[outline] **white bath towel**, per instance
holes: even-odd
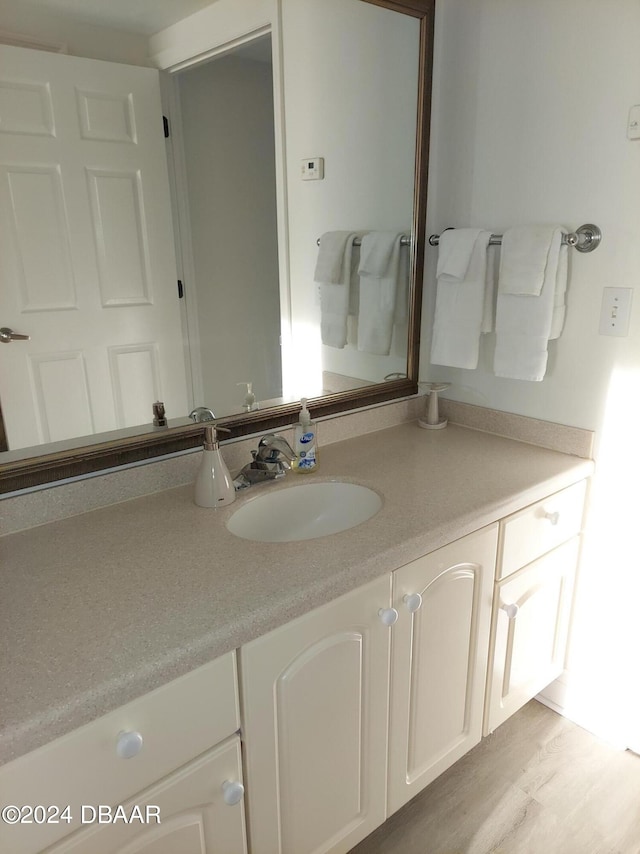
[[[379,355],[386,355],[390,352],[397,305],[398,291],[403,289],[399,284],[400,257],[402,232],[372,232],[363,236],[360,252],[359,273],[360,277],[358,327],[358,350]]]
[[[351,266],[353,239],[357,235],[352,232],[326,232],[321,237],[314,279],[320,285],[321,329],[322,344],[341,349],[347,344],[347,322],[350,304],[351,280]]]
[[[505,292],[502,286],[502,270],[505,263],[505,246],[503,237],[503,243],[496,312],[496,347],[494,359],[494,373],[498,376],[531,381],[542,381],[545,375],[548,357],[547,344],[550,339],[559,337],[563,329],[565,310],[565,295],[567,284],[567,246],[562,244],[562,228],[555,226],[548,246],[542,285],[538,295],[528,294],[515,284],[516,292]],[[510,271],[515,267],[507,260]],[[509,242],[506,248],[509,255]]]
[[[492,301],[486,306],[487,262],[487,248],[491,233],[478,229],[451,229],[440,234],[437,273],[437,288],[431,354],[431,361],[436,364],[468,369],[475,369],[478,363],[480,335],[486,325],[490,322]]]

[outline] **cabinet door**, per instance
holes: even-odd
[[[568,542],[496,585],[493,609],[491,655],[485,715],[485,734],[492,731],[558,676],[564,668],[574,581],[578,554],[579,536]]]
[[[252,854],[320,854],[324,852],[346,852],[385,820],[385,808],[390,627],[380,621],[378,610],[389,607],[391,578],[389,574],[264,636],[240,649],[244,725],[244,752],[249,783],[248,802],[249,838]]]
[[[131,824],[120,820],[102,824],[94,823],[90,828],[80,831],[48,850],[49,854],[179,854],[243,854],[247,852],[242,794],[241,761],[239,736],[234,737],[123,805],[124,814],[131,817],[134,804],[139,807],[143,819],[149,818],[148,824],[135,820]],[[223,789],[226,782],[237,785],[235,789]],[[87,810],[86,816],[91,819],[94,815]]]
[[[481,737],[498,527],[494,525],[457,541],[394,572],[394,605],[401,615],[393,631],[392,649],[389,779],[389,813],[396,810],[480,741]]]

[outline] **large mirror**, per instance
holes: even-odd
[[[5,174],[0,199],[2,246],[0,324],[31,338],[0,343],[0,403],[7,449],[0,453],[0,488],[2,492],[196,446],[202,430],[188,414],[198,407],[213,413],[237,436],[290,423],[300,396],[310,397],[313,415],[324,415],[416,392],[424,238],[433,0],[282,0],[261,22],[243,21],[242,3],[219,0],[214,6],[224,25],[185,41],[179,25],[150,38],[151,54],[163,72],[163,106],[171,132],[167,142],[145,129],[157,127],[160,106],[156,72],[2,46],[0,164]],[[152,404],[161,398],[169,422],[153,424]],[[57,89],[65,86],[72,94],[67,105]]]

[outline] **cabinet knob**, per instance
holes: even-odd
[[[382,608],[378,611],[378,615],[382,623],[386,626],[391,626],[395,624],[399,616],[398,611],[394,608]]]
[[[123,731],[118,734],[116,744],[116,752],[119,757],[123,759],[131,758],[135,756],[141,751],[143,744],[143,738],[140,732],[134,731]]]
[[[552,525],[557,525],[560,518],[560,514],[557,510],[553,512],[545,512],[544,517],[549,520]]]
[[[244,795],[245,789],[241,782],[225,780],[222,785],[224,803],[230,806],[236,805],[243,799]]]
[[[501,609],[506,613],[509,620],[513,620],[516,618],[519,611],[519,606],[515,603],[508,604],[501,604]]]
[[[403,600],[405,606],[410,613],[413,613],[417,611],[421,608],[423,601],[421,593],[413,593],[404,595]]]

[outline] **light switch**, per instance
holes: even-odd
[[[322,180],[324,177],[324,158],[320,157],[310,157],[302,161],[302,180]]]
[[[640,104],[630,107],[627,130],[627,135],[630,140],[636,139],[640,139]]]
[[[632,288],[604,287],[603,294],[599,330],[600,335],[623,337],[628,336],[632,295]]]

